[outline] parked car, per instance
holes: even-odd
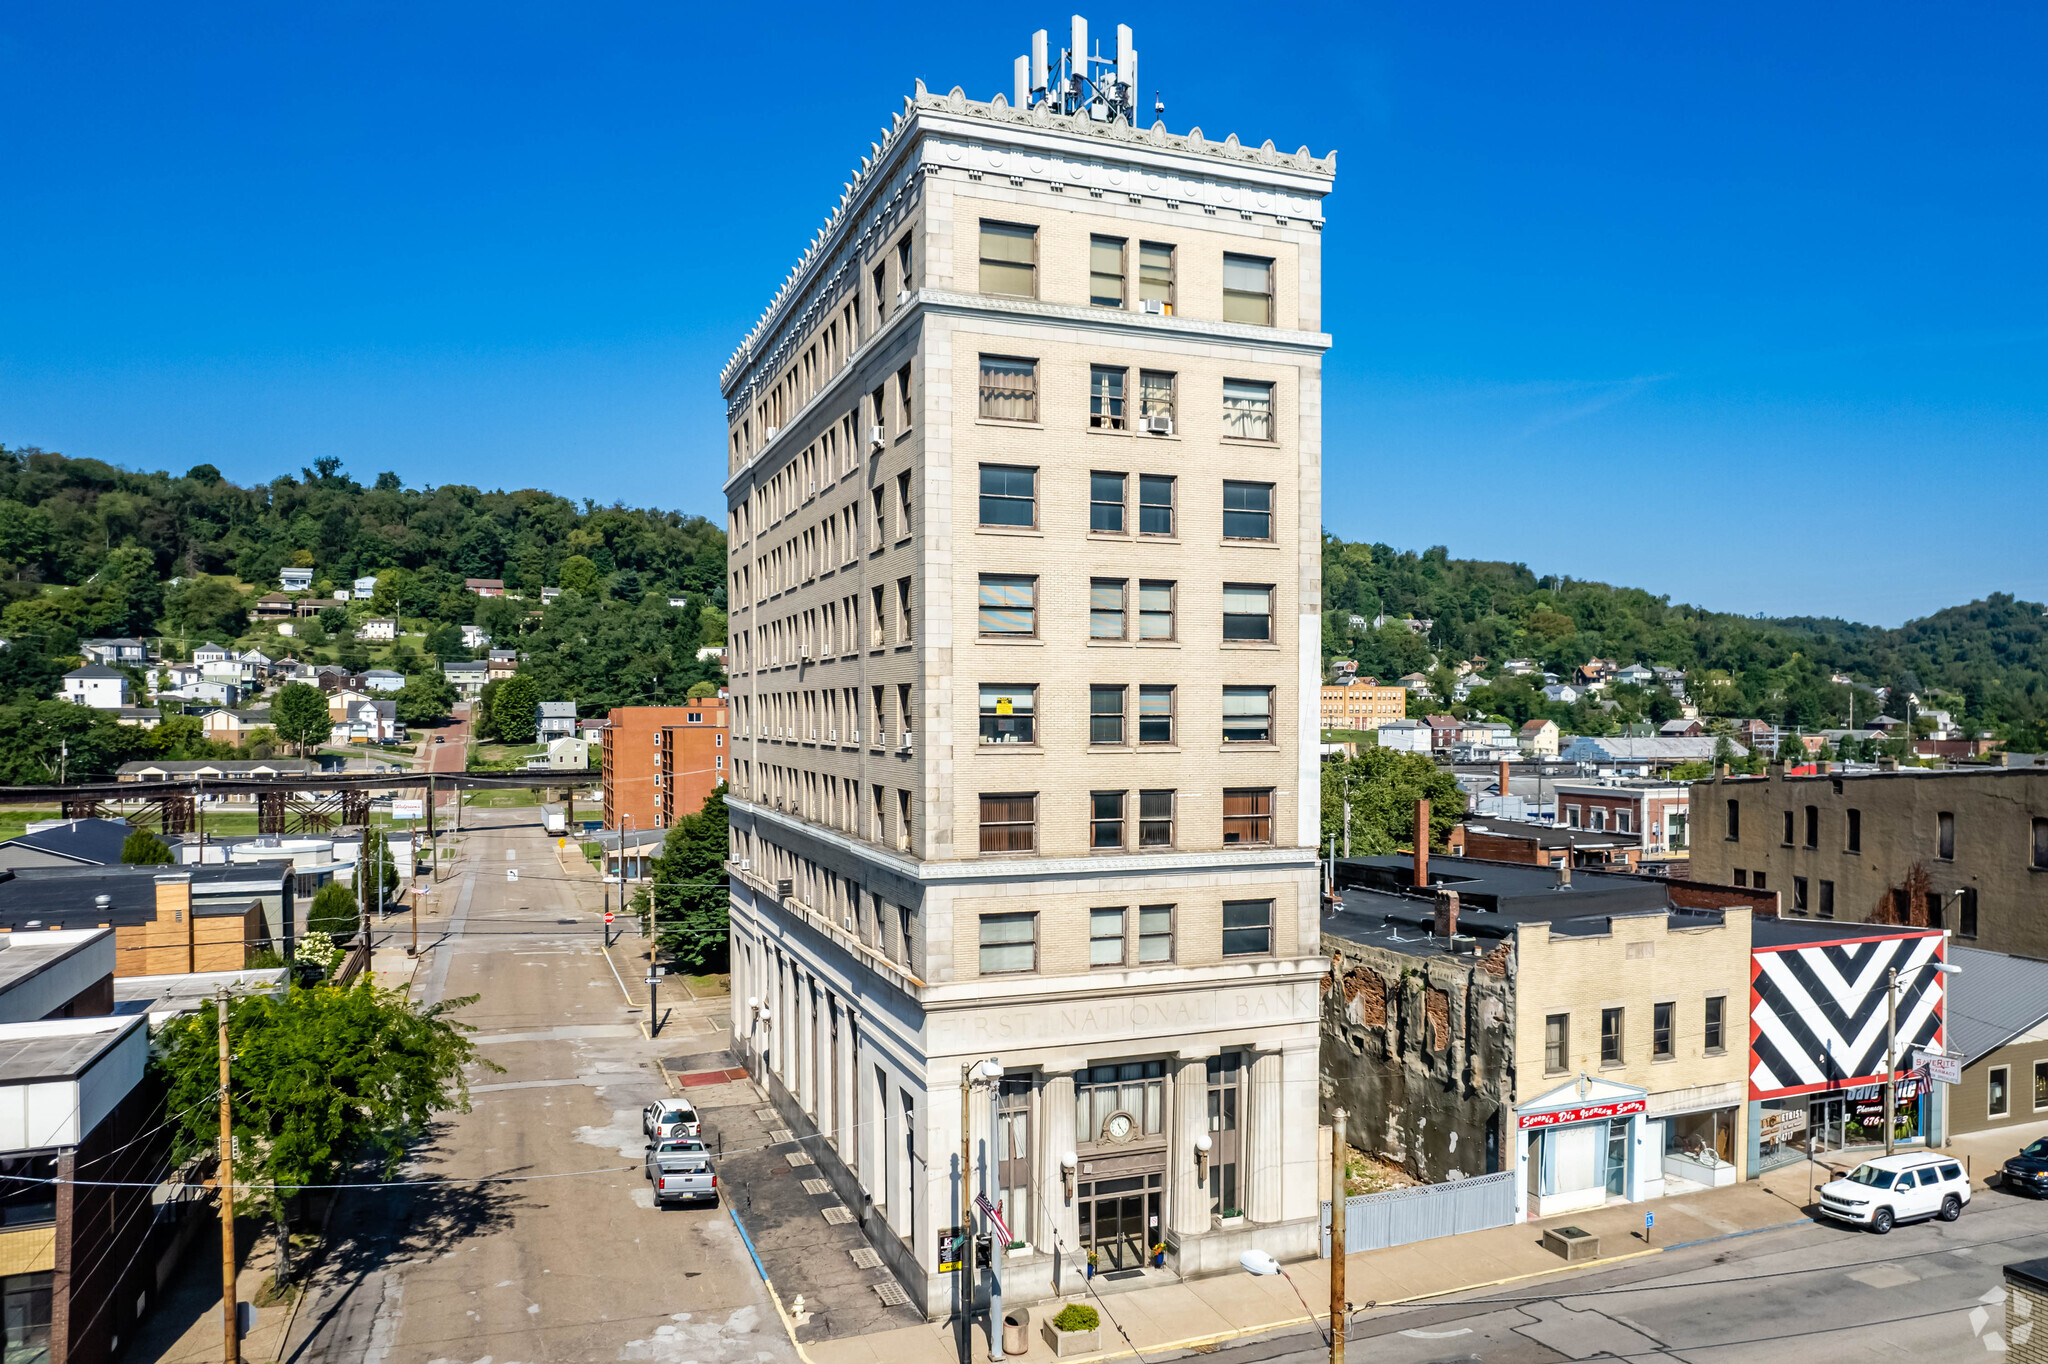
[[[657,1206],[672,1202],[697,1201],[717,1202],[718,1182],[709,1154],[696,1139],[679,1139],[660,1144],[648,1153],[648,1177],[652,1181]]]
[[[2005,1188],[2026,1192],[2038,1198],[2048,1194],[2048,1137],[2033,1142],[2005,1162],[2001,1171],[2001,1185]]]
[[[650,1139],[656,1142],[672,1137],[695,1137],[700,1135],[700,1119],[693,1107],[681,1101],[665,1100],[647,1105],[643,1112],[643,1130]]]
[[[1971,1198],[1970,1184],[1959,1161],[1946,1155],[1926,1152],[1888,1156],[1861,1164],[1846,1177],[1821,1186],[1819,1212],[1837,1220],[1866,1227],[1879,1234],[1888,1233],[1897,1222],[1932,1217],[1954,1222]]]

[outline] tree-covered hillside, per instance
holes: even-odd
[[[2000,594],[1891,629],[1824,619],[1767,620],[1709,611],[1635,589],[1536,574],[1523,564],[1454,559],[1440,546],[1416,553],[1324,535],[1324,656],[1357,659],[1361,671],[1388,679],[1482,655],[1493,667],[1509,657],[1532,657],[1560,675],[1594,657],[1676,667],[1688,671],[1695,695],[1710,715],[1753,716],[1810,729],[1844,722],[1853,701],[1858,718],[1870,717],[1878,686],[1939,698],[1967,728],[1993,730],[2021,749],[2048,746],[2048,625],[2043,606]],[[1412,633],[1399,622],[1409,617],[1433,621],[1427,635]],[[1557,716],[1578,719],[1583,732],[1602,732],[1598,715]],[[1497,697],[1474,696],[1475,703],[1534,690],[1502,683]],[[1655,697],[1643,697],[1640,714],[1651,719]],[[1370,624],[1383,610],[1390,624],[1376,631]],[[1520,720],[1511,704],[1492,707]],[[1837,673],[1853,680],[1848,686],[1829,681]]]

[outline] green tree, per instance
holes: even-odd
[[[215,637],[224,642],[237,638],[247,630],[247,609],[242,596],[230,578],[199,575],[184,580],[167,591],[164,598],[167,618],[174,629],[195,638]]]
[[[272,722],[281,741],[292,746],[301,753],[325,743],[331,736],[333,726],[326,695],[320,688],[305,683],[294,682],[283,685],[272,702]]]
[[[360,929],[361,917],[355,894],[348,885],[330,881],[316,892],[307,917],[307,930],[323,932],[338,940],[354,939]]]
[[[525,744],[534,742],[537,731],[537,707],[542,698],[540,682],[530,673],[520,672],[503,681],[492,699],[491,708],[495,732],[504,743]]]
[[[686,694],[686,699],[691,700],[711,699],[716,697],[720,689],[717,683],[709,681],[700,681],[691,685]]]
[[[429,667],[412,675],[394,698],[397,718],[407,726],[424,726],[438,724],[448,719],[452,712],[456,697],[454,688],[438,668]]]
[[[174,863],[174,858],[168,846],[150,830],[137,829],[125,838],[120,861],[125,865],[161,865]]]
[[[500,737],[496,726],[495,715],[495,700],[504,683],[500,680],[486,682],[480,689],[477,697],[470,710],[473,739],[479,742],[493,741]]]
[[[229,1091],[239,1209],[269,1216],[277,1239],[279,1282],[291,1280],[287,1199],[303,1187],[335,1183],[355,1159],[368,1158],[385,1179],[394,1174],[407,1148],[439,1113],[469,1109],[466,1067],[500,1068],[478,1056],[467,1025],[450,1016],[475,1000],[474,996],[425,1006],[365,981],[345,990],[326,986],[293,989],[281,999],[266,995],[240,996],[228,1005],[227,1030],[233,1061]],[[218,1013],[210,1000],[196,1013],[175,1019],[157,1036],[154,1063],[166,1088],[166,1106],[174,1115],[172,1164],[218,1150]]]
[[[728,817],[723,784],[713,789],[698,812],[679,820],[666,836],[660,851],[650,862],[649,905],[655,942],[678,964],[699,973],[724,969],[729,947],[729,902],[724,865],[729,852]]]
[[[1415,804],[1424,797],[1431,801],[1430,838],[1433,846],[1442,848],[1452,826],[1462,818],[1467,801],[1453,774],[1438,768],[1429,756],[1374,747],[1361,750],[1357,758],[1322,763],[1322,838],[1325,849],[1332,834],[1337,837],[1340,853],[1344,844],[1346,801],[1350,809],[1350,847],[1353,856],[1384,855],[1413,844]]]
[[[559,574],[559,585],[566,590],[585,595],[594,595],[600,586],[601,576],[593,560],[581,554],[572,554],[563,560]]]

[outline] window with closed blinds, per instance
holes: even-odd
[[[984,853],[1009,853],[1035,851],[1036,793],[984,795],[980,797],[980,831],[979,850]]]
[[[1035,468],[984,464],[980,466],[979,523],[986,526],[1007,526],[1032,527],[1035,523]]]
[[[979,360],[979,396],[978,415],[986,419],[1030,422],[1037,420],[1036,361],[1031,359],[983,355]]]
[[[1173,706],[1174,688],[1170,685],[1147,685],[1140,688],[1139,702],[1138,739],[1141,744],[1171,744],[1173,740],[1174,710]]]
[[[1125,955],[1124,909],[1094,909],[1090,911],[1090,966],[1123,966]]]
[[[1090,637],[1098,639],[1124,639],[1126,631],[1126,579],[1091,579],[1090,594]]]
[[[983,974],[1026,972],[1036,970],[1036,915],[1031,913],[983,915],[979,922],[979,971]]]
[[[1090,474],[1090,531],[1097,533],[1122,534],[1126,527],[1126,474],[1095,472]]]
[[[1125,732],[1125,706],[1126,688],[1122,686],[1090,686],[1090,743],[1095,744],[1123,744]]]
[[[1169,848],[1174,844],[1173,834],[1175,793],[1171,790],[1142,790],[1140,794],[1139,827],[1139,847],[1144,848]]]
[[[1257,325],[1272,325],[1272,259],[1225,253],[1223,260],[1223,311],[1225,321]]]
[[[1273,901],[1269,900],[1224,901],[1223,909],[1222,955],[1226,957],[1269,954],[1272,949],[1272,915]]]
[[[1141,242],[1139,261],[1139,296],[1143,302],[1156,302],[1162,305],[1162,312],[1167,315],[1173,315],[1174,271],[1174,247],[1167,243]]]
[[[1270,844],[1272,840],[1272,788],[1258,789],[1225,789],[1223,804],[1223,841],[1226,845],[1245,844]]]
[[[1223,697],[1223,740],[1227,743],[1271,743],[1273,734],[1272,688],[1258,686],[1225,686]]]
[[[980,227],[980,289],[982,293],[1027,297],[1035,297],[1036,228],[1031,226],[982,220]]]
[[[1223,432],[1226,436],[1248,440],[1269,441],[1273,440],[1273,389],[1270,383],[1225,379],[1223,386]]]
[[[1268,641],[1272,640],[1271,601],[1271,587],[1236,584],[1226,584],[1223,591],[1223,638],[1227,641]]]
[[[1035,601],[1036,577],[1022,575],[982,574],[979,579],[978,631],[985,636],[1032,637],[1036,626]]]
[[[1167,580],[1141,580],[1139,588],[1140,640],[1171,640],[1175,638],[1174,610],[1174,584]]]
[[[1125,268],[1124,263],[1125,239],[1097,236],[1090,236],[1090,273],[1091,305],[1105,307],[1122,307],[1124,303]]]

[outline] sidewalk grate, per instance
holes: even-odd
[[[909,1300],[908,1294],[902,1285],[893,1280],[872,1285],[883,1305],[889,1307],[903,1306],[908,1304]]]
[[[831,1225],[848,1225],[853,1221],[852,1211],[843,1205],[832,1205],[823,1209],[823,1217]]]
[[[811,1179],[803,1181],[803,1188],[806,1193],[813,1196],[829,1194],[831,1190],[829,1182],[823,1179]]]
[[[863,1247],[849,1251],[849,1253],[856,1268],[864,1270],[880,1268],[881,1262],[880,1253],[871,1247]]]
[[[757,1121],[767,1122],[775,1119],[776,1113],[772,1107],[763,1107],[755,1110],[754,1115]]]
[[[805,1152],[799,1151],[785,1154],[785,1159],[792,1168],[815,1165],[815,1161],[811,1155]]]
[[[795,1140],[793,1131],[786,1128],[771,1129],[768,1140],[772,1143],[787,1143]]]

